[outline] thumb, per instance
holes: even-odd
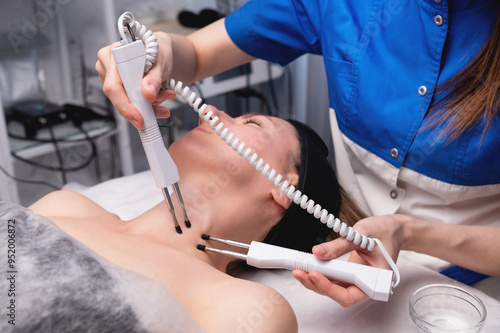
[[[327,242],[314,246],[312,251],[314,255],[320,259],[324,260],[328,260],[337,258],[343,255],[352,251],[357,248],[357,246],[343,237],[340,237],[332,241]]]
[[[144,96],[151,102],[155,101],[162,84],[162,77],[159,65],[151,67],[151,69],[144,78],[142,82],[142,91]]]

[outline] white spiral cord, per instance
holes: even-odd
[[[134,33],[141,39],[145,46],[146,50],[146,62],[144,72],[145,75],[150,69],[153,65],[156,60],[158,53],[158,49],[159,45],[157,42],[157,37],[153,35],[152,31],[147,29],[145,26],[136,21],[134,15],[130,12],[125,12],[118,18],[118,29],[123,43],[128,45],[129,41],[126,35],[126,31],[128,31],[127,24],[128,24]]]
[[[290,199],[317,219],[343,237],[364,249],[371,251],[375,249],[375,244],[379,245],[381,251],[394,273],[395,279],[393,283],[393,288],[399,284],[400,278],[399,272],[395,263],[379,239],[367,237],[346,224],[311,199],[293,186],[286,180],[282,181],[283,176],[280,174],[255,153],[252,154],[252,149],[246,147],[246,144],[233,134],[217,116],[213,117],[214,115],[213,111],[206,112],[207,106],[200,97],[187,86],[183,86],[183,82],[172,80],[163,82],[162,89],[170,89],[180,96],[198,113],[199,117],[206,121],[219,137],[223,140],[235,151],[244,158],[259,172],[276,186]],[[146,46],[147,60],[151,59],[150,64],[145,73],[145,75],[156,59],[158,52],[158,44],[151,31],[146,31],[146,28],[138,23],[130,12],[126,12],[120,16],[119,23],[119,30],[123,40],[126,40],[125,32],[127,28],[123,26],[128,23],[134,31],[139,31],[138,34]],[[150,55],[149,50],[152,51]]]

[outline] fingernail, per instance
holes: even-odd
[[[156,87],[154,85],[151,84],[147,87],[154,93],[155,97],[157,93]]]
[[[321,245],[316,245],[315,248],[315,252],[320,255],[325,255],[327,254],[327,250],[326,247],[320,244]]]
[[[137,120],[134,119],[130,120],[130,121],[134,127],[137,127],[135,128],[139,129],[139,122]]]

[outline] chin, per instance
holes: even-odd
[[[196,158],[196,156],[194,153],[196,149],[190,144],[188,140],[184,140],[184,138],[181,138],[172,143],[169,147],[168,151],[177,166],[183,163],[184,160],[192,160]]]
[[[171,144],[168,149],[169,153],[175,161],[175,156],[180,156],[185,157],[183,156],[199,153],[201,149],[206,149],[206,148],[202,141],[198,140],[193,140],[188,137],[185,137],[178,139]]]

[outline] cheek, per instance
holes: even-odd
[[[254,151],[258,153],[263,151],[267,147],[272,144],[275,139],[276,134],[260,128],[255,125],[247,124],[227,124],[230,131],[243,142]]]
[[[258,132],[256,136],[256,142],[258,146],[265,147],[271,145],[275,139],[275,138],[277,134],[273,133],[272,134],[266,131],[258,131]]]
[[[282,175],[282,177],[286,178],[287,172],[290,168],[290,163],[286,154],[283,150],[275,149],[274,150],[265,156],[262,156],[264,160],[265,164],[269,164],[270,166],[270,170],[275,169],[277,173]]]

